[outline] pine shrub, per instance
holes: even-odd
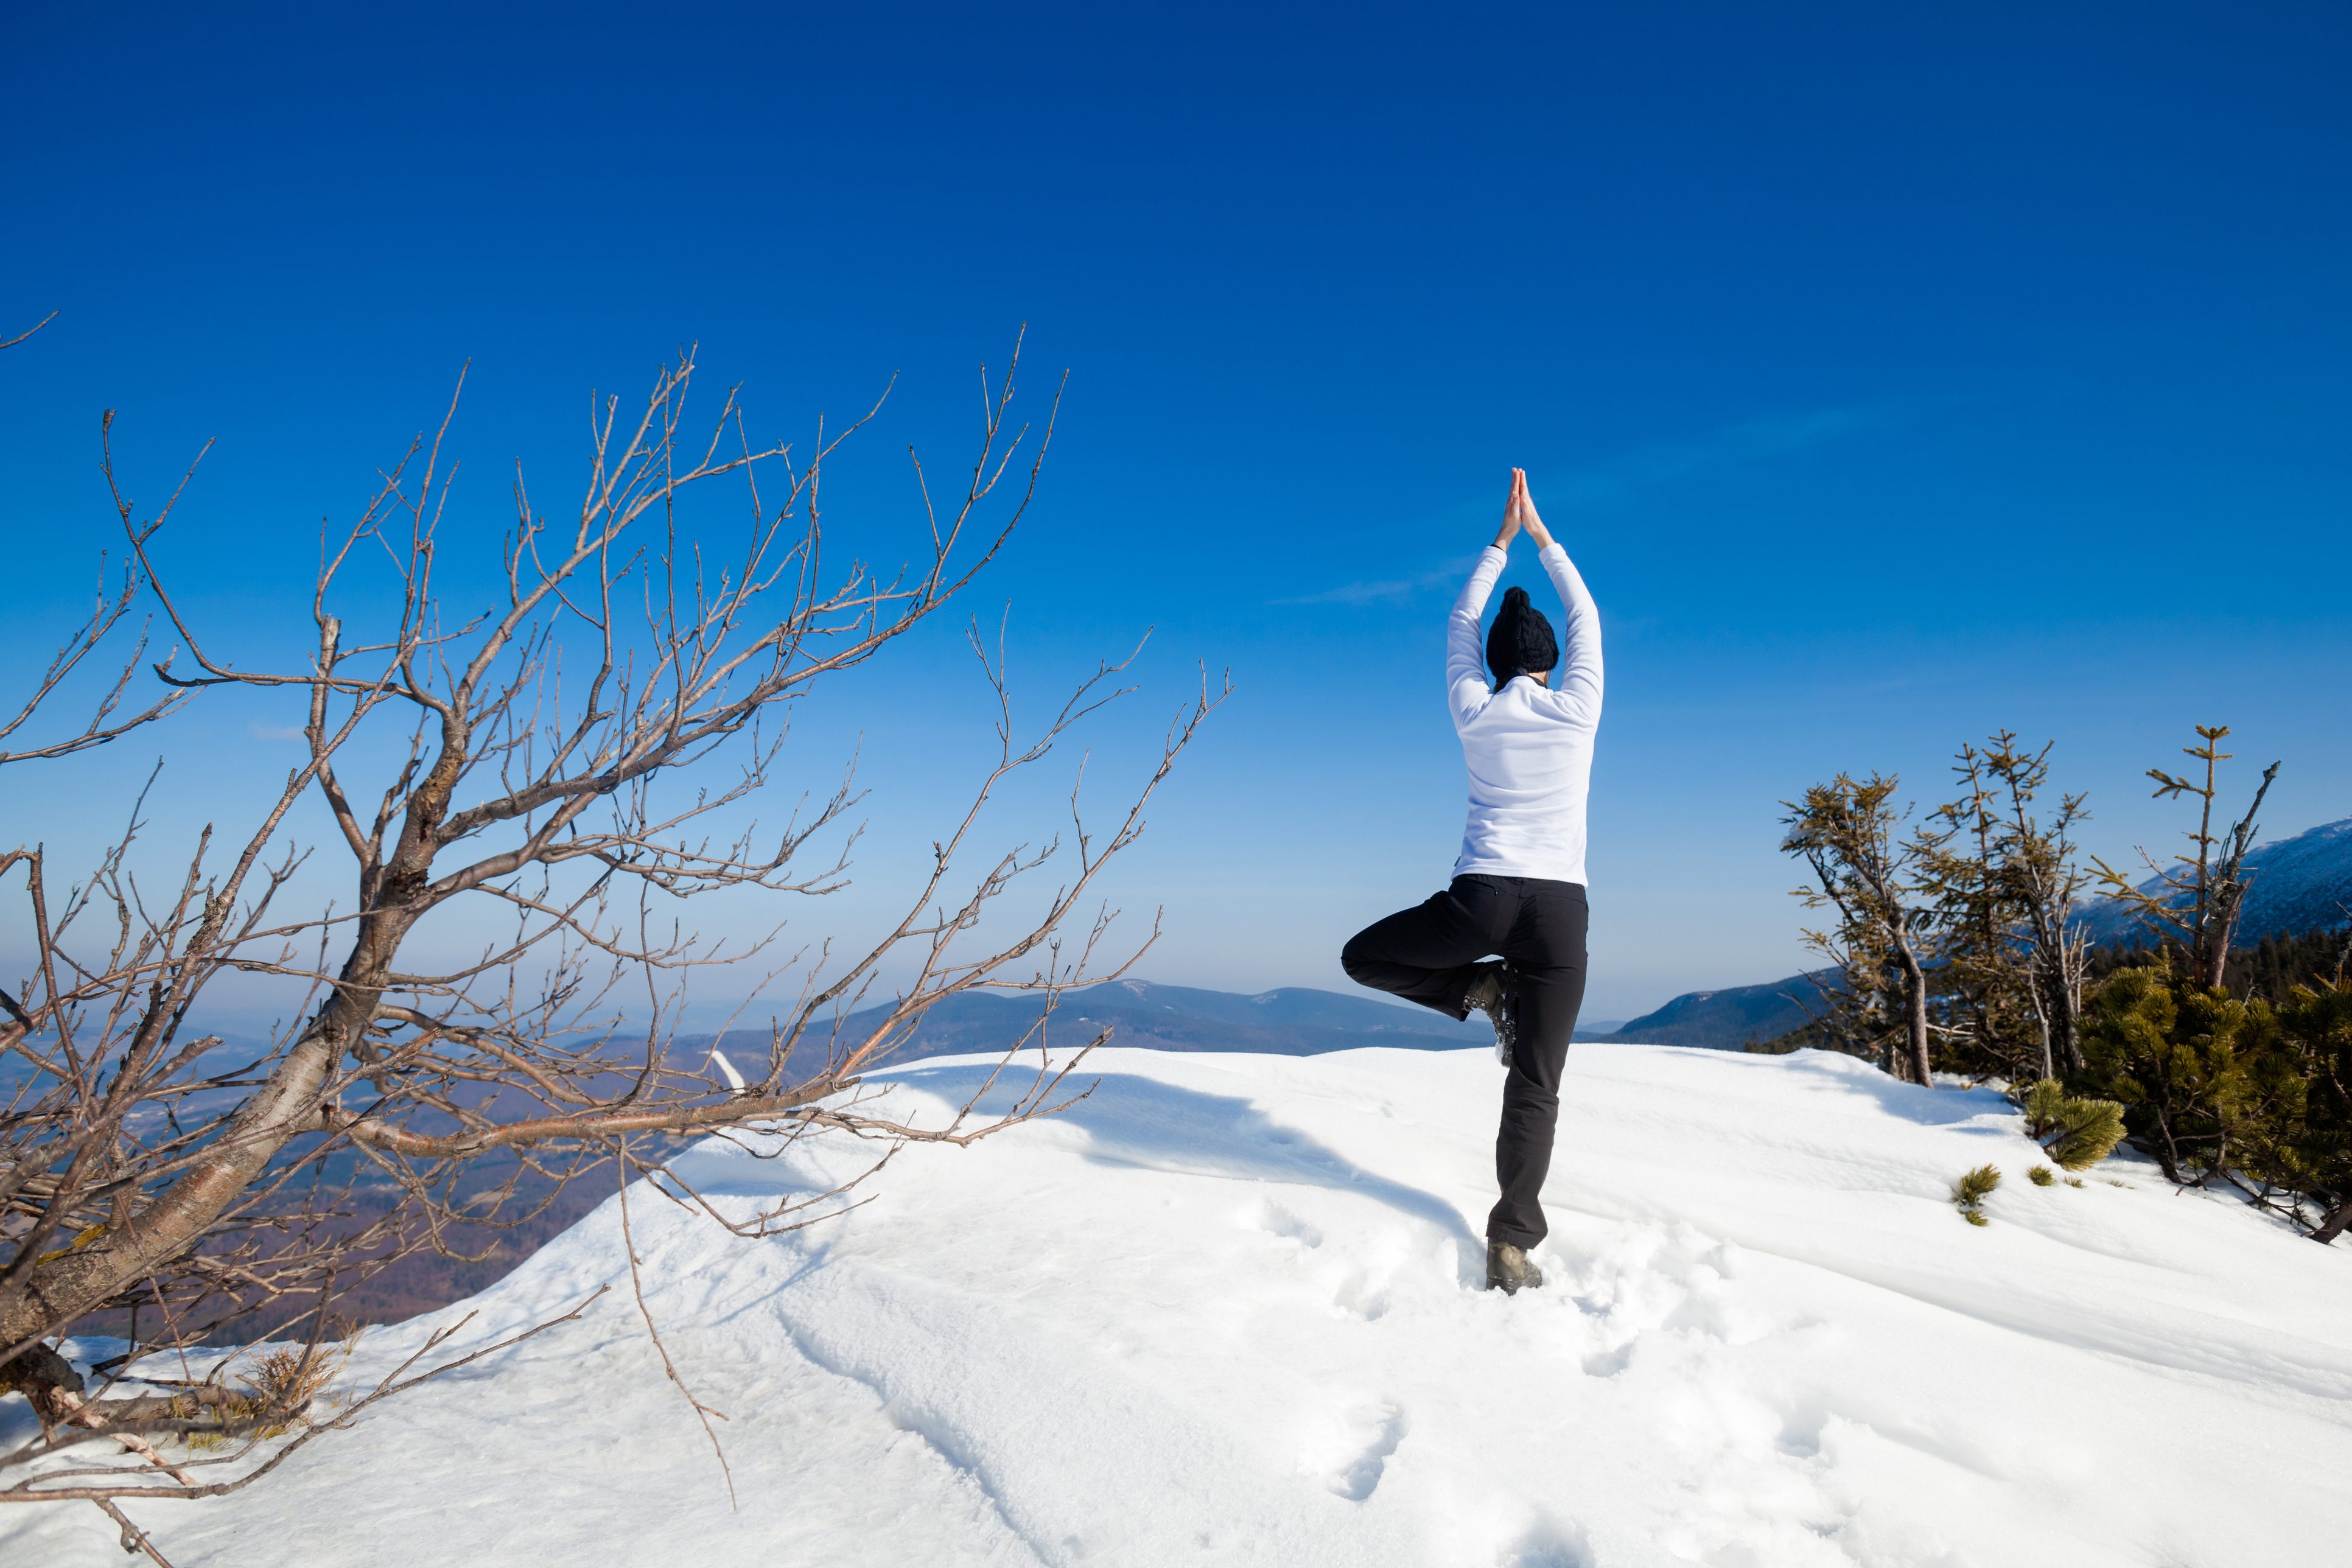
[[[2053,1173],[2047,1166],[2036,1164],[2030,1169],[2028,1174],[2029,1180],[2034,1184],[2041,1187],[2047,1187],[2053,1185],[2055,1180]]]
[[[1996,1166],[1987,1164],[1968,1172],[1955,1183],[1952,1191],[1952,1199],[1964,1218],[1972,1225],[1981,1226],[1989,1224],[1981,1210],[1982,1201],[1996,1189],[2001,1181],[2001,1173]]]
[[[2124,1105],[2109,1100],[2068,1096],[2058,1079],[2042,1079],[2029,1090],[2023,1105],[2028,1132],[2058,1164],[2072,1172],[2085,1169],[2108,1156],[2125,1135]],[[2036,1184],[2048,1184],[2039,1177]]]
[[[2114,973],[2089,999],[2082,1031],[2086,1069],[2068,1086],[2122,1104],[2126,1130],[2175,1184],[2200,1183],[2241,1164],[2259,1138],[2263,1124],[2285,1112],[2280,1099],[2290,1088],[2276,1016],[2264,1000],[2242,1001],[2172,968],[2127,968]]]
[[[2301,1195],[2317,1202],[2322,1220],[2314,1228],[2330,1237],[2346,1227],[2352,1211],[2352,979],[2341,978],[2295,987],[2277,1012],[2278,1041],[2250,1071],[2249,1127],[2241,1146],[2246,1173],[2288,1196],[2289,1210],[2303,1220]]]

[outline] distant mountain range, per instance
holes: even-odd
[[[1458,1024],[1435,1012],[1373,997],[1290,986],[1249,995],[1125,979],[1066,993],[1048,1027],[1051,1045],[1068,1048],[1110,1027],[1115,1044],[1178,1051],[1250,1052],[1299,1056],[1376,1045],[1433,1050],[1486,1045],[1493,1037],[1483,1017]],[[1805,1025],[1815,993],[1813,975],[1797,974],[1759,984],[1687,993],[1628,1023],[1591,1019],[1578,1029],[1578,1040],[1739,1050],[1746,1043],[1773,1039]],[[2253,882],[2238,935],[2242,943],[2269,934],[2346,924],[2352,901],[2352,817],[2255,847],[2247,858]],[[986,993],[958,995],[934,1007],[894,1060],[1000,1048],[1019,1037],[1039,1014],[1034,996]],[[2096,942],[2129,939],[2128,912],[2111,900],[2088,904],[2080,919]],[[863,1040],[887,1011],[873,1007],[845,1020],[843,1037]],[[722,1042],[728,1048],[765,1049],[766,1036],[746,1032]],[[678,1043],[682,1049],[708,1050],[708,1037]]]
[[[1303,1056],[1378,1043],[1413,1048],[1449,1048],[1491,1041],[1492,1030],[1481,1017],[1462,1024],[1428,1009],[1306,988],[1287,987],[1251,995],[1124,980],[1066,993],[1047,1026],[1055,1045],[1069,1045],[1111,1027],[1118,1044],[1181,1051],[1245,1051]],[[1039,1000],[1030,995],[965,993],[936,1006],[926,1016],[905,1055],[924,1055],[989,1049],[1016,1037],[1040,1013]],[[877,1008],[851,1016],[847,1033],[860,1038],[881,1022],[887,1009]]]
[[[1802,1026],[1811,1017],[1801,1002],[1817,1006],[1815,976],[1802,973],[1759,984],[1685,994],[1649,1014],[1624,1024],[1612,1033],[1578,1037],[1611,1043],[1669,1045],[1738,1051],[1749,1040],[1767,1041]]]
[[[2237,945],[2251,945],[2265,936],[2312,931],[2352,922],[2352,817],[2253,847],[2244,864],[2252,874],[2250,893],[2234,938]],[[1803,1026],[1810,1016],[1791,997],[1813,1003],[1814,977],[1799,974],[1760,984],[1687,994],[1609,1034],[1588,1037],[1599,1040],[1737,1049],[1749,1040],[1769,1040]],[[2137,930],[2127,908],[2115,900],[2088,903],[2078,919],[2095,942],[2128,942]],[[2161,885],[2153,876],[2140,888],[2154,894]]]
[[[1250,995],[1124,979],[1065,993],[1046,1027],[1048,1044],[1056,1050],[1071,1047],[1110,1027],[1114,1044],[1177,1051],[1245,1052],[1303,1056],[1376,1045],[1421,1049],[1451,1049],[1491,1044],[1493,1032],[1482,1016],[1459,1023],[1427,1008],[1308,988],[1286,987]],[[964,993],[937,1005],[925,1016],[909,1042],[891,1060],[1001,1049],[1017,1038],[1039,1017],[1039,999],[1023,994]],[[840,1029],[844,1040],[866,1039],[887,1014],[887,1006],[851,1014]],[[767,1050],[765,1032],[735,1031],[716,1043],[722,1048]],[[678,1041],[679,1051],[707,1051],[714,1042],[707,1037]],[[1593,1030],[1579,1028],[1578,1038],[1597,1037]],[[1615,1028],[1615,1020],[1599,1020],[1601,1027]]]
[[[2240,945],[2249,945],[2266,936],[2343,927],[2352,916],[2352,817],[2317,826],[2291,837],[2259,845],[2248,853],[2245,864],[2252,884],[2233,940]],[[2128,907],[2115,900],[2101,900],[2084,907],[2080,922],[2096,942],[2128,942],[2137,930]],[[2161,880],[2153,876],[2138,885],[2143,892],[2158,893]]]

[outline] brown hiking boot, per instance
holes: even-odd
[[[1465,1009],[1486,1013],[1495,1031],[1496,1058],[1502,1065],[1510,1066],[1517,1032],[1517,978],[1506,963],[1496,962],[1481,965],[1482,972],[1463,995]]]
[[[1487,1252],[1486,1289],[1502,1289],[1507,1294],[1515,1295],[1521,1288],[1540,1289],[1545,1282],[1543,1273],[1529,1258],[1525,1249],[1508,1243],[1490,1242]]]

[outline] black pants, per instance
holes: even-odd
[[[1538,1201],[1552,1153],[1565,1059],[1585,988],[1588,915],[1586,889],[1580,884],[1536,879],[1472,875],[1455,878],[1447,890],[1360,931],[1343,949],[1342,963],[1352,980],[1463,1019],[1468,1015],[1463,1000],[1482,959],[1499,954],[1517,976],[1518,1031],[1506,1085],[1495,1158],[1501,1196],[1488,1215],[1487,1238],[1530,1247],[1549,1232]]]

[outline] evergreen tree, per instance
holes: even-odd
[[[2087,879],[2074,866],[2071,828],[2085,816],[2082,795],[2063,796],[2046,823],[2033,806],[2048,778],[2050,747],[2021,752],[2013,732],[2000,731],[1982,750],[1963,744],[1954,767],[1964,789],[1898,843],[1893,779],[1842,776],[1790,805],[1785,850],[1806,857],[1819,883],[1800,892],[1811,907],[1833,907],[1840,916],[1834,931],[1806,932],[1809,943],[1833,959],[1847,984],[1807,1026],[1765,1047],[1775,1051],[1812,1045],[1884,1054],[1893,1071],[1899,1044],[1906,1076],[1922,1079],[1930,1056],[1935,1066],[2028,1083],[2081,1065],[2077,1023],[2086,973],[2084,939],[2073,926],[2074,900]]]
[[[2336,976],[2315,984],[2294,986],[2277,1014],[2278,1046],[2260,1077],[2260,1111],[2251,1131],[2247,1164],[2259,1178],[2287,1194],[2290,1212],[2302,1220],[2301,1194],[2318,1199],[2322,1214],[2311,1226],[2315,1239],[2328,1243],[2352,1225],[2352,982],[2340,970]]]
[[[1853,1027],[1878,1046],[1888,1071],[1923,1085],[1931,1084],[1927,979],[1922,951],[1932,913],[1917,906],[1916,879],[1924,846],[1937,840],[1932,829],[1900,841],[1895,833],[1905,817],[1891,804],[1898,781],[1874,773],[1859,782],[1843,773],[1831,783],[1809,787],[1801,803],[1789,802],[1782,851],[1802,858],[1815,873],[1816,885],[1796,890],[1808,909],[1827,907],[1836,912],[1834,927],[1804,931],[1806,942],[1839,967],[1846,983],[1843,994],[1831,998],[1833,1026]]]
[[[2278,1026],[2273,1011],[2264,1001],[2240,1002],[2220,986],[2205,986],[2174,970],[2149,966],[2117,971],[2090,997],[2082,1037],[2087,1067],[2069,1085],[2124,1104],[2126,1127],[2177,1184],[2201,1184],[2226,1171],[2265,1120],[2264,1091],[2277,1086],[2278,1063],[2263,1059],[2278,1048]]]
[[[1932,812],[1928,829],[1913,837],[1919,867],[1919,889],[1931,912],[1937,962],[1929,972],[1929,1012],[1937,1063],[1948,1069],[2014,1079],[2040,1076],[2027,1069],[2035,1026],[2025,954],[2016,934],[2023,918],[2006,871],[2007,833],[1985,753],[1963,744],[1955,765],[1967,793]]]
[[[2073,928],[2074,901],[2088,879],[2074,866],[2071,828],[2086,816],[2084,795],[2063,795],[2046,825],[2032,808],[2048,778],[2051,742],[2037,752],[2020,751],[2013,731],[1993,734],[1983,751],[1964,743],[1954,764],[1965,792],[1933,813],[1942,830],[1917,837],[1922,889],[1931,898],[1940,964],[1931,974],[1931,1004],[1951,1067],[2028,1083],[2080,1065],[2077,1023],[2085,973],[2084,935]]]
[[[2282,1008],[2297,986],[2323,986],[2340,975],[2352,953],[2352,931],[2331,927],[2301,933],[2279,933],[2263,937],[2254,946],[2232,948],[2224,969],[2224,988],[2240,999],[2262,998]],[[2143,932],[2129,941],[2091,948],[2085,956],[2088,977],[2095,984],[2121,968],[2172,965],[2188,968],[2188,949],[2170,938],[2151,944]]]
[[[2035,1015],[2042,1079],[2082,1068],[2079,1024],[2087,973],[2087,939],[2074,921],[2074,903],[2089,879],[2075,864],[2072,828],[2088,816],[2085,795],[2063,795],[2046,824],[2030,809],[2047,781],[2051,742],[2033,754],[2017,751],[2011,731],[1996,735],[1984,757],[1986,772],[2002,786],[2004,826],[2000,840],[2000,874],[2011,906],[2018,913],[2017,938],[2024,948],[2027,999]]]
[[[2069,1081],[2133,1100],[2126,1114],[2133,1139],[2150,1151],[2175,1181],[2225,1179],[2326,1242],[2352,1226],[2352,982],[2344,973],[2352,950],[2344,932],[2329,931],[2263,942],[2229,954],[2227,987],[2201,987],[2189,973],[2191,951],[2179,940],[2105,949],[2094,954],[2095,1037],[2088,1068]]]
[[[2224,983],[2234,995],[2263,997],[2283,1009],[2299,987],[2322,989],[2343,976],[2347,960],[2352,958],[2352,933],[2341,929],[2324,929],[2299,934],[2279,933],[2263,936],[2253,947],[2234,949],[2230,956]]]

